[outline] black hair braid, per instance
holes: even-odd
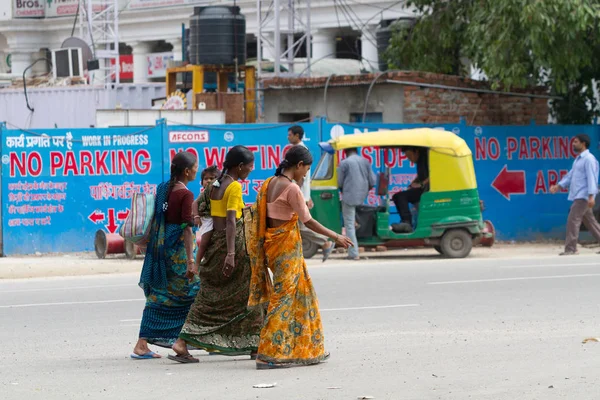
[[[221,184],[223,179],[228,172],[229,168],[225,167],[225,164],[224,167],[220,175],[217,180],[219,183],[220,184]]]
[[[290,163],[287,159],[283,159],[277,168],[275,172],[275,176],[280,176],[283,174],[283,170],[288,168],[290,167]]]
[[[283,170],[297,165],[301,162],[305,165],[312,165],[313,160],[311,155],[308,149],[303,146],[299,145],[293,145],[287,152],[284,158],[279,165],[275,172],[275,176],[279,176],[283,174]]]
[[[175,164],[171,164],[170,173],[170,178],[168,184],[167,196],[166,198],[168,199],[177,181],[177,167]]]

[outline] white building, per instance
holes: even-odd
[[[391,20],[412,15],[400,2],[389,0],[311,0],[312,59],[316,62],[329,58],[354,58],[360,60],[364,70],[376,70],[378,57],[375,35],[380,20]],[[0,0],[0,72],[20,75],[37,58],[45,56],[47,49],[59,48],[64,40],[71,36],[74,27],[75,37],[79,32],[79,21],[75,21],[79,1],[84,5],[85,0]],[[172,51],[174,60],[182,59],[182,24],[188,25],[194,6],[215,5],[234,5],[234,0],[119,0],[119,38],[122,48],[121,53],[132,54],[133,64],[133,81],[138,84],[152,80],[148,75],[148,54]],[[248,43],[248,58],[256,57],[256,36],[258,31],[257,0],[237,0],[237,4],[246,18]],[[262,28],[264,36],[273,38],[274,26],[273,22]],[[306,9],[306,0],[295,0],[297,11],[302,14]],[[263,19],[273,2],[269,0],[262,0],[262,11]],[[266,44],[263,48],[263,57],[269,59],[273,53],[273,47]],[[44,72],[47,67],[43,62],[33,67],[33,72]],[[287,13],[282,9],[281,20],[283,30],[287,25]],[[294,29],[296,35],[304,33]],[[281,42],[287,39],[287,31]],[[287,5],[289,0],[280,0]]]

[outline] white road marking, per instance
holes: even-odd
[[[70,305],[91,304],[98,304],[113,303],[126,302],[145,301],[145,298],[138,298],[134,299],[125,299],[109,300],[91,301],[69,302],[44,303],[30,304],[5,305],[0,305],[0,308],[18,308],[33,307],[56,306]]]
[[[536,280],[553,279],[573,278],[588,277],[595,277],[600,276],[600,272],[596,274],[585,274],[563,275],[542,276],[528,277],[501,278],[491,279],[467,280],[454,281],[432,282],[428,282],[429,285],[442,285],[453,284],[476,283],[496,282],[511,281]]]
[[[508,265],[500,266],[500,268],[506,269],[525,268],[529,268],[552,267],[567,267],[590,266],[600,266],[600,260],[599,262],[591,263],[582,263],[560,264],[549,264],[527,265]]]
[[[0,294],[9,293],[33,292],[42,291],[64,291],[73,290],[94,289],[109,288],[128,287],[139,286],[135,284],[116,284],[114,285],[100,285],[90,286],[68,287],[58,287],[44,288],[28,289],[8,290],[4,290],[0,291]]]
[[[404,304],[400,305],[391,305],[375,306],[357,307],[341,308],[321,309],[320,312],[343,311],[361,310],[382,309],[396,308],[409,307],[417,307],[420,305],[418,304]]]

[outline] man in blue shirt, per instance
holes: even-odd
[[[573,202],[570,211],[567,222],[567,231],[565,245],[565,250],[559,255],[576,255],[580,227],[582,222],[599,243],[600,241],[600,225],[596,220],[593,214],[592,210],[595,204],[595,198],[598,192],[599,162],[589,150],[591,141],[589,136],[585,134],[581,134],[576,136],[573,142],[573,148],[578,154],[573,164],[572,168],[564,178],[556,185],[551,186],[550,193],[556,193],[561,189],[569,189],[568,199]]]

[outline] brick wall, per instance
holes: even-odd
[[[421,123],[457,123],[461,117],[465,117],[469,125],[527,125],[533,120],[538,124],[546,124],[548,120],[548,101],[544,99],[511,96],[502,94],[478,93],[447,89],[429,88],[420,86],[402,85],[386,82],[386,80],[442,85],[463,88],[486,90],[491,89],[488,83],[455,76],[409,71],[405,72],[391,72],[378,78],[377,85],[393,86],[404,92],[403,103],[403,121],[384,121],[388,122]],[[284,88],[288,90],[307,89],[323,90],[327,80],[326,76],[316,78],[275,78],[263,81],[266,89]],[[334,76],[329,81],[329,88],[362,85],[369,85],[377,76],[373,74]],[[514,92],[530,94],[546,94],[546,88],[537,87],[526,90],[511,90]],[[264,96],[269,95],[268,89]]]

